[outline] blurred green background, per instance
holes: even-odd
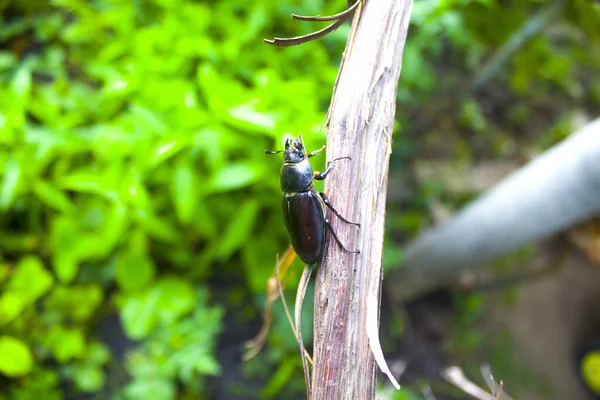
[[[242,365],[243,342],[259,331],[267,278],[288,242],[280,214],[279,157],[265,157],[263,149],[280,148],[284,137],[301,131],[310,150],[325,143],[324,121],[349,27],[348,23],[322,40],[287,49],[264,45],[261,39],[310,33],[322,25],[292,21],[289,14],[322,15],[343,11],[346,1],[298,0],[231,1],[153,0],[0,0],[0,399],[186,399],[303,398],[304,385],[297,345],[279,304],[275,309],[275,323],[266,347],[258,357]],[[571,133],[575,110],[598,110],[600,99],[598,10],[592,1],[417,0],[414,5],[398,91],[397,126],[392,157],[385,268],[400,267],[402,241],[430,222],[426,204],[439,197],[458,207],[466,199],[447,195],[438,179],[415,183],[409,167],[422,158],[460,162],[464,160],[518,158],[546,148]],[[516,40],[516,47],[485,77],[480,73],[501,47]],[[529,39],[520,43],[525,25],[540,20]],[[391,335],[386,346],[393,350],[399,337]],[[309,333],[311,310],[307,305],[305,331]],[[317,169],[326,162],[323,155],[314,158]],[[397,398],[417,398],[406,391]]]

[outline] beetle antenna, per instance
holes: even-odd
[[[269,150],[264,150],[264,153],[268,155],[277,154],[283,152],[284,150],[275,151]]]

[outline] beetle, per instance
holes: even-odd
[[[325,194],[316,190],[314,186],[314,180],[324,180],[332,171],[337,160],[352,159],[348,157],[339,157],[329,162],[324,172],[314,172],[308,159],[320,153],[325,146],[308,154],[306,150],[300,133],[298,138],[286,139],[285,150],[265,150],[265,154],[273,154],[284,153],[283,162],[280,173],[280,181],[282,192],[282,205],[284,220],[292,246],[302,261],[310,265],[321,262],[326,236],[326,229],[330,232],[339,246],[346,252],[359,254],[360,250],[349,250],[340,241],[327,218],[325,211],[325,205],[339,218],[346,223],[360,227],[359,223],[352,222],[346,219],[334,208]]]

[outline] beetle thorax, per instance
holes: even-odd
[[[303,192],[307,190],[312,186],[313,178],[313,170],[307,158],[297,163],[285,162],[281,169],[280,178],[281,188],[284,193],[292,193]]]

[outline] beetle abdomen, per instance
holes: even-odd
[[[319,262],[321,257],[325,240],[325,224],[324,205],[320,196],[314,189],[308,191],[294,194],[284,194],[282,198],[282,204],[285,224],[288,231],[291,243],[295,251],[302,260],[307,264],[313,264]]]

